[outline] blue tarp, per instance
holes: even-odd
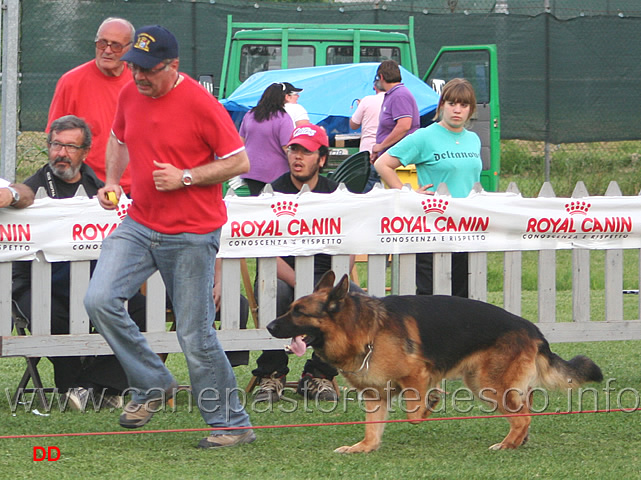
[[[286,81],[298,88],[304,88],[298,101],[308,112],[312,123],[324,125],[330,133],[349,133],[348,120],[357,108],[356,100],[368,95],[374,94],[373,83],[379,63],[361,63],[327,66],[323,66],[261,72],[252,75],[229,97],[220,101],[236,121],[250,109],[256,106],[265,89],[271,84]],[[416,99],[421,116],[435,110],[439,98],[432,88],[401,66],[402,82],[410,89]]]

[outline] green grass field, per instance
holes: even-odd
[[[194,447],[205,432],[138,433],[134,434],[13,439],[1,439],[0,466],[3,478],[19,478],[30,476],[37,478],[133,478],[142,475],[152,478],[328,478],[343,475],[347,478],[435,478],[440,479],[483,478],[637,478],[641,461],[641,434],[638,427],[640,413],[609,412],[534,417],[529,442],[517,451],[490,452],[487,448],[507,434],[507,420],[500,418],[429,421],[418,425],[399,423],[387,425],[381,449],[371,454],[339,455],[332,452],[335,447],[360,441],[363,433],[363,425],[299,427],[257,429],[257,441],[250,445],[218,451],[200,451]],[[569,400],[565,393],[551,393],[547,404],[543,395],[535,398],[536,410],[545,412],[592,411],[596,409],[633,409],[639,405],[639,342],[594,342],[590,343],[553,345],[553,349],[566,358],[580,353],[589,355],[601,366],[612,390],[608,396],[604,390],[606,384],[592,386],[596,392],[586,392],[581,405],[575,392]],[[0,401],[2,435],[24,435],[81,432],[124,432],[117,424],[118,411],[59,412],[55,407],[47,417],[27,412],[20,405],[13,415],[7,397]],[[364,421],[364,413],[352,394],[335,405],[331,403],[306,404],[294,392],[286,394],[292,401],[275,404],[271,411],[247,404],[254,426],[269,426]],[[179,395],[175,409],[159,413],[141,430],[196,429],[205,427],[199,413],[189,409],[185,392]],[[451,418],[487,415],[485,405],[453,398],[461,383],[449,382],[446,388],[448,395],[432,418]],[[16,386],[24,364],[23,359],[3,359],[0,363],[0,377],[5,390]],[[58,462],[33,462],[33,446],[56,446],[61,450]],[[181,383],[189,383],[182,355],[174,354],[169,357],[169,366]],[[249,367],[236,367],[240,387],[246,386],[250,376]],[[302,368],[301,359],[292,359],[290,377],[294,380]],[[42,369],[47,383],[51,384],[51,369],[45,360]],[[403,415],[397,404],[391,419],[402,419]]]
[[[343,395],[337,405],[326,403],[308,405],[292,391],[287,393],[288,400],[267,411],[246,401],[258,439],[254,444],[218,451],[200,451],[194,447],[206,433],[195,431],[0,439],[0,475],[4,478],[212,478],[216,479],[261,478],[306,479],[345,477],[351,479],[510,479],[514,478],[575,479],[595,478],[612,479],[639,478],[641,466],[641,439],[639,411],[538,416],[533,419],[529,442],[519,450],[492,452],[487,448],[502,439],[509,430],[505,418],[455,419],[486,414],[486,406],[454,397],[460,382],[448,382],[446,399],[432,421],[414,425],[399,422],[387,425],[381,449],[368,455],[334,455],[334,448],[361,440],[363,425],[299,426],[294,425],[364,421],[365,415],[354,395]],[[582,395],[557,392],[535,398],[535,408],[544,413],[624,409],[633,410],[641,404],[641,341],[554,344],[551,348],[566,359],[580,353],[590,356],[602,369],[606,381]],[[23,405],[13,405],[10,399],[25,367],[23,358],[0,359],[0,436],[41,435],[67,433],[128,432],[118,426],[118,411],[62,412],[55,408],[41,416]],[[617,179],[626,195],[636,195],[641,187],[641,179],[636,173],[640,142],[624,142],[615,153],[586,151],[573,146],[555,149],[553,159],[553,184],[558,196],[569,196],[577,180],[583,180],[592,194],[603,194],[609,180]],[[515,180],[525,196],[536,196],[542,182],[541,149],[521,142],[503,142],[502,189]],[[205,426],[198,412],[190,408],[185,393],[179,395],[175,409],[158,413],[141,431],[201,429]],[[571,320],[571,252],[557,253],[557,316],[560,321]],[[524,253],[522,307],[525,318],[537,318],[536,253]],[[603,252],[592,252],[591,312],[594,320],[604,316]],[[488,301],[502,305],[502,254],[492,254],[488,260]],[[639,252],[625,252],[624,289],[639,288]],[[33,446],[56,446],[61,452],[57,462],[33,462]],[[189,383],[183,355],[171,354],[167,364],[182,384]],[[235,368],[240,388],[247,386],[258,352],[252,352],[250,365]],[[638,296],[629,295],[624,298],[625,319],[638,319]],[[52,366],[44,359],[40,367],[45,385],[53,385]],[[305,359],[291,358],[290,381],[298,378]],[[26,159],[20,165],[19,179],[23,179],[33,167]],[[37,149],[30,149],[39,164],[46,161]],[[390,418],[403,419],[398,403]]]

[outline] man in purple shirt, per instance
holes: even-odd
[[[401,81],[401,73],[397,62],[393,60],[384,60],[377,69],[376,84],[377,88],[385,92],[380,114],[376,139],[376,143],[372,148],[371,162],[374,162],[376,158],[403,138],[417,130],[420,126],[420,117],[417,104],[411,92]]]

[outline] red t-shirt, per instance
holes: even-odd
[[[47,125],[47,132],[52,121],[66,115],[74,115],[84,119],[90,126],[92,133],[92,147],[85,162],[91,167],[99,178],[104,181],[106,177],[105,162],[105,152],[115,114],[118,95],[123,86],[132,80],[131,73],[126,65],[120,76],[114,77],[104,75],[96,65],[95,60],[91,60],[65,73],[58,81],[50,107]],[[121,179],[121,185],[127,194],[130,190],[130,176],[128,168]]]
[[[139,93],[133,82],[125,86],[121,92],[112,130],[118,140],[127,145],[132,183],[131,194],[133,203],[127,214],[135,221],[161,233],[174,234],[185,232],[203,234],[220,228],[227,220],[226,209],[223,201],[221,184],[205,186],[191,186],[168,192],[160,192],[155,187],[152,174],[156,168],[152,162],[169,163],[180,169],[189,169],[216,161],[216,157],[224,158],[243,150],[243,143],[228,113],[217,100],[194,80],[183,74],[184,80],[164,96],[155,99]]]

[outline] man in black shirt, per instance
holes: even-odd
[[[52,122],[47,139],[49,162],[26,180],[25,184],[35,192],[42,186],[49,197],[58,199],[73,197],[81,185],[89,198],[93,197],[104,184],[84,162],[91,147],[92,140],[91,131],[84,120],[69,114]],[[74,409],[83,410],[91,393],[89,389],[93,389],[93,402],[98,402],[102,397],[102,406],[117,407],[122,405],[121,393],[129,387],[126,376],[115,355],[82,357],[78,356],[49,358],[54,367],[54,380],[59,392],[66,393],[69,405]],[[51,334],[69,334],[70,262],[53,262],[51,268]],[[13,271],[12,296],[25,318],[29,320],[31,312],[31,262],[15,262]],[[139,327],[144,328],[145,316],[145,299],[140,293],[129,300],[129,310]]]
[[[271,183],[274,191],[289,194],[297,194],[306,184],[314,193],[332,193],[339,187],[337,183],[319,174],[328,159],[329,149],[328,136],[322,128],[312,124],[296,127],[288,144],[287,153],[290,171]],[[252,373],[259,378],[259,389],[255,398],[256,402],[264,401],[273,402],[281,398],[286,376],[289,371],[287,353],[283,350],[263,351],[257,362],[257,367]],[[337,400],[338,397],[331,380],[337,375],[336,369],[323,361],[313,353],[311,359],[306,362],[303,373],[298,385],[297,392],[311,399],[326,400]],[[277,316],[285,313],[294,299],[295,273],[295,257],[278,257],[277,262]],[[331,255],[317,253],[314,257],[314,283],[317,283],[325,272],[331,269]],[[364,293],[356,284],[352,283],[349,290]]]

